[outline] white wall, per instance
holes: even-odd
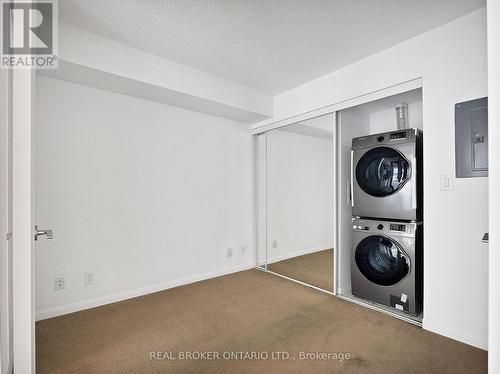
[[[334,239],[334,160],[333,132],[331,140],[279,130],[275,130],[267,133],[267,225],[267,255],[269,263],[333,247]],[[333,115],[328,115],[323,118],[333,129]],[[276,239],[277,247],[273,249],[273,243]]]
[[[489,106],[488,110],[489,132],[489,195],[490,199],[489,210],[489,294],[489,340],[488,365],[490,374],[496,374],[500,372],[500,257],[500,180],[500,130],[498,125],[500,121],[500,8],[500,2],[495,0],[488,0],[487,4],[488,14],[488,86]]]
[[[395,108],[391,108],[375,112],[370,114],[370,133],[373,134],[384,132],[393,131],[397,129],[396,114]],[[422,117],[423,113],[422,102],[408,103],[408,120],[410,128],[416,128],[423,129],[423,124]]]
[[[487,347],[488,254],[487,249],[481,242],[482,234],[488,230],[488,178],[453,179],[453,192],[440,192],[440,175],[455,175],[454,135],[454,103],[487,96],[486,12],[484,8],[440,27],[277,96],[275,100],[275,118],[260,125],[299,114],[420,77],[423,77],[423,118],[424,140],[424,218],[425,224],[424,261],[424,328],[483,348]]]
[[[53,228],[55,240],[39,240],[36,250],[36,315],[41,318],[121,299],[224,273],[252,267],[252,215],[251,138],[247,126],[234,121],[44,77],[37,77],[36,105],[36,222],[43,228]],[[53,277],[63,274],[66,282],[66,290],[53,291]],[[83,276],[86,271],[95,271],[96,285],[84,286]],[[227,248],[233,248],[233,257],[226,258]],[[245,254],[240,253],[243,245],[246,249]]]

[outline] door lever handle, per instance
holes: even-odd
[[[54,239],[53,230],[42,230],[38,229],[38,225],[35,225],[34,230],[34,240],[37,241],[39,236],[45,235],[47,239]]]

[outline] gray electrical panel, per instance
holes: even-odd
[[[482,98],[456,104],[455,107],[455,142],[456,178],[483,177],[488,176],[488,113],[487,108],[488,106],[487,97]]]

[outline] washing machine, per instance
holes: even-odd
[[[351,261],[351,286],[353,295],[362,298],[387,306],[392,307],[401,312],[417,316],[422,311],[423,295],[423,227],[422,223],[358,219],[353,219],[352,232],[353,243]]]
[[[351,155],[351,200],[353,216],[414,221],[420,221],[423,217],[423,208],[422,147],[422,132],[417,129],[408,129],[354,138],[352,142]]]

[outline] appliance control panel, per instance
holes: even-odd
[[[391,133],[390,136],[390,140],[402,139],[406,139],[407,137],[407,132],[405,131],[401,131],[403,132],[399,132]]]
[[[390,230],[392,231],[405,232],[406,230],[406,225],[402,224],[390,224]]]
[[[396,131],[376,134],[367,136],[353,138],[351,150],[357,149],[370,148],[376,146],[390,145],[407,143],[416,142],[416,138],[421,135],[421,131],[415,128],[411,128],[409,129]]]
[[[411,222],[377,221],[366,219],[354,218],[352,222],[352,228],[354,232],[365,232],[366,234],[377,235],[386,234],[384,235],[399,237],[414,237],[416,232],[417,228],[421,223]]]

